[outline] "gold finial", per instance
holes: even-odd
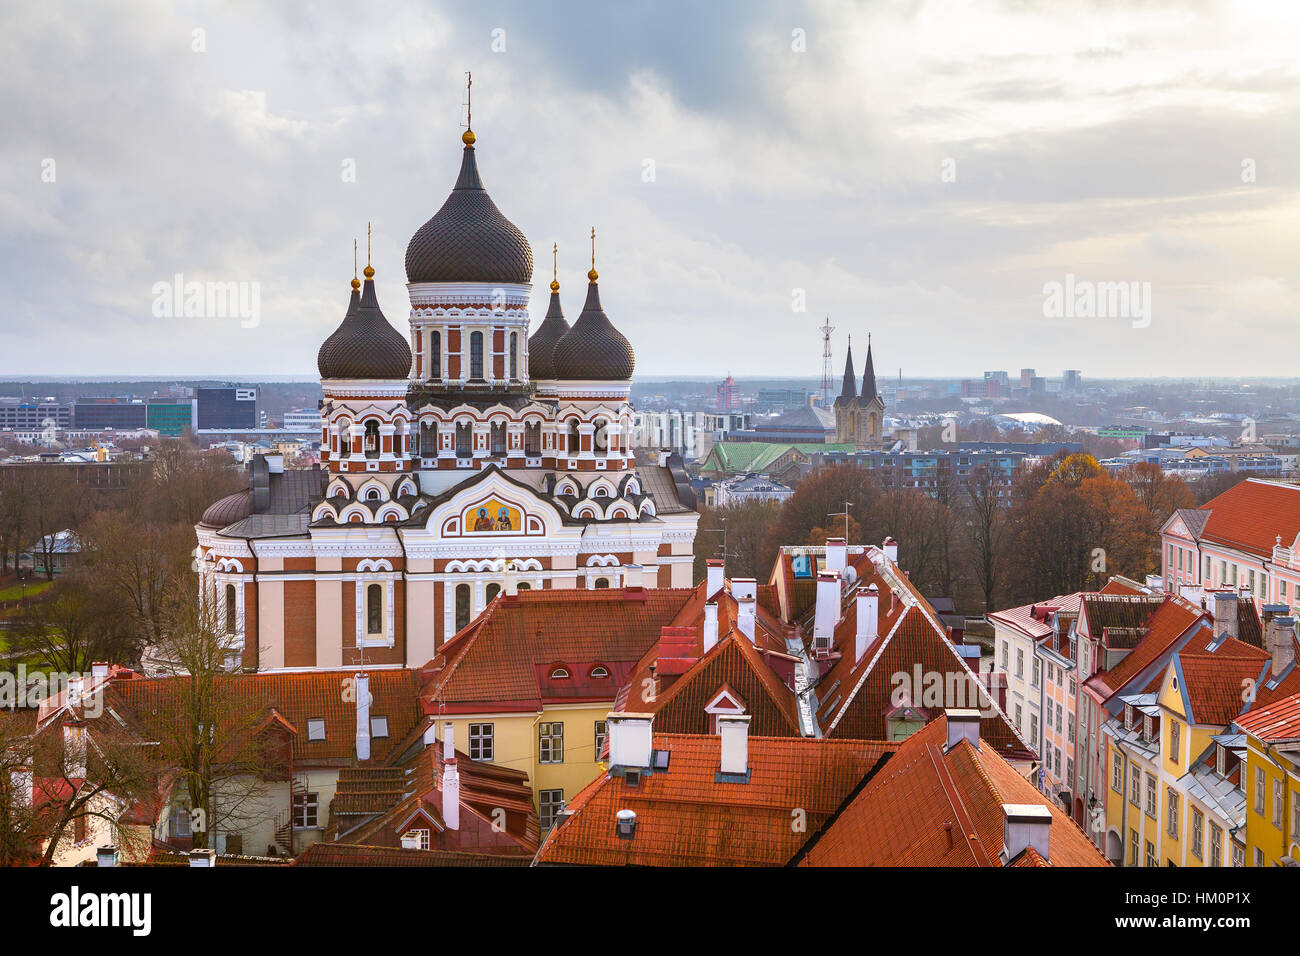
[[[357,277],[358,272],[357,263],[357,240],[354,238],[354,276],[351,282],[351,286],[354,291],[359,289],[361,285],[360,281]]]
[[[462,135],[462,141],[467,146],[472,147],[476,140],[475,135],[472,130],[472,73],[467,70],[467,117],[466,130]]]
[[[364,275],[368,280],[373,278],[375,271],[371,265],[371,223],[367,223],[367,265],[363,272]]]
[[[560,287],[558,281],[558,243],[553,243],[553,280],[551,284],[551,290],[553,293],[558,292]]]
[[[588,277],[591,282],[596,282],[598,278],[598,274],[595,268],[595,230],[593,226],[591,232],[592,260],[592,267],[588,274]]]

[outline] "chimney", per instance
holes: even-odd
[[[1052,814],[1047,806],[1039,804],[1003,804],[1004,826],[1004,846],[1005,862],[1009,863],[1031,846],[1046,860],[1050,861],[1049,845]]]
[[[461,799],[460,790],[460,781],[456,757],[444,760],[443,766],[441,792],[442,798],[442,814],[447,828],[451,830],[459,830],[459,812]]]
[[[94,662],[92,665],[92,678],[97,681],[105,680],[108,677],[110,665],[106,662]]]
[[[1225,634],[1233,638],[1238,638],[1238,597],[1235,591],[1217,591],[1212,594],[1212,612],[1214,620],[1214,631],[1216,635],[1220,636]]]
[[[623,567],[624,579],[624,588],[642,588],[644,579],[643,574],[643,567],[639,564],[628,564]]]
[[[455,758],[455,745],[454,724],[450,721],[444,722],[443,746],[443,758],[444,762],[451,760]]]
[[[944,710],[946,721],[947,735],[945,749],[945,753],[949,751],[963,740],[969,741],[975,748],[979,750],[980,711],[975,709],[967,709],[949,708]]]
[[[87,772],[86,765],[86,726],[82,723],[64,723],[63,731],[67,777],[84,778]]]
[[[882,548],[888,558],[892,562],[897,563],[898,557],[898,544],[896,540],[892,537],[886,537],[883,543]]]
[[[370,745],[371,741],[370,722],[370,709],[372,701],[368,688],[368,674],[362,672],[355,674],[356,712],[356,742],[357,760],[362,761],[370,760]]]
[[[80,675],[68,677],[66,701],[69,704],[76,704],[80,702],[84,691],[84,678]]]
[[[217,854],[215,849],[211,848],[194,849],[189,852],[188,857],[188,863],[191,868],[199,867],[208,868],[216,867]]]
[[[706,598],[712,598],[724,586],[725,562],[721,559],[708,559],[706,563]]]
[[[838,574],[846,568],[847,550],[846,538],[829,538],[826,543],[825,550],[825,570],[832,571]]]
[[[424,731],[423,738],[423,744],[427,747],[437,744],[437,723],[436,718],[429,722]]]
[[[879,610],[879,593],[876,584],[871,584],[868,588],[859,590],[857,595],[856,614],[855,662],[861,662],[872,642],[878,637]]]
[[[636,768],[648,768],[651,764],[652,742],[652,714],[613,712],[607,715],[607,726],[611,767]]]
[[[411,834],[403,834],[401,838],[401,847],[404,849],[421,849],[419,835]]]
[[[746,777],[749,773],[748,760],[748,737],[751,715],[718,715],[717,720],[720,739],[720,774]]]
[[[737,616],[737,627],[746,638],[753,644],[756,640],[756,601],[753,597],[737,598],[738,611]]]
[[[627,809],[623,809],[616,812],[616,835],[618,839],[622,839],[631,840],[635,834],[637,819],[635,811]]]
[[[1267,626],[1265,638],[1266,650],[1272,657],[1270,672],[1272,677],[1277,678],[1294,664],[1296,657],[1295,620],[1287,615],[1271,618]]]
[[[825,570],[818,573],[817,584],[813,642],[814,652],[828,653],[832,649],[834,629],[839,620],[840,604],[840,579],[837,572]]]
[[[109,868],[118,866],[120,861],[120,856],[118,846],[110,844],[98,847],[96,853],[96,862],[97,868]]]
[[[757,581],[753,578],[733,578],[731,581],[731,595],[739,601],[747,598],[756,599],[757,587]]]
[[[512,562],[508,562],[504,574],[504,595],[511,597],[516,596],[518,592],[518,573]]]
[[[716,602],[710,602],[705,605],[704,610],[703,653],[707,654],[718,642],[718,608]]]

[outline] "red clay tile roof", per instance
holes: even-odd
[[[1200,538],[1272,559],[1276,536],[1281,535],[1283,545],[1290,547],[1300,532],[1300,487],[1250,477],[1200,507],[1210,513]]]
[[[1089,679],[1089,684],[1107,696],[1118,693],[1142,671],[1166,653],[1170,653],[1179,640],[1196,626],[1205,616],[1201,609],[1178,597],[1167,596],[1151,610],[1143,603],[1128,607],[1118,607],[1113,604],[1114,598],[1107,605],[1101,604],[1089,611],[1089,602],[1085,600],[1085,613],[1093,613],[1090,630],[1098,635],[1101,631],[1100,624],[1106,620],[1129,621],[1141,618],[1148,633],[1110,671],[1099,671]]]
[[[1243,699],[1245,682],[1257,681],[1269,657],[1265,652],[1230,638],[1213,652],[1181,653],[1175,656],[1182,675],[1182,691],[1190,710],[1186,716],[1192,724],[1227,726],[1247,706]]]
[[[600,664],[616,673],[607,687],[584,686],[594,700],[612,700],[619,685],[617,665],[633,665],[659,638],[662,625],[669,624],[694,592],[686,589],[626,589],[590,590],[524,590],[514,599],[498,596],[479,617],[442,647],[436,657],[423,669],[427,680],[421,695],[447,713],[470,713],[486,710],[540,710],[544,699],[574,697],[540,679],[537,667],[566,662],[584,666]]]
[[[1235,723],[1239,729],[1268,744],[1288,743],[1300,740],[1300,694],[1292,694],[1254,708],[1251,712],[1236,718]]]
[[[1058,611],[1068,615],[1077,615],[1085,592],[1076,592],[1072,594],[1058,596],[1031,604],[988,613],[985,617],[991,622],[1010,627],[1037,641],[1048,637],[1052,632],[1049,610]]]
[[[602,776],[583,789],[567,806],[574,814],[554,827],[536,857],[541,864],[683,866],[784,865],[880,762],[898,747],[898,743],[787,737],[776,738],[748,737],[749,782],[719,782],[720,742],[717,736],[654,734],[654,747],[670,753],[668,770],[644,774],[634,788],[622,777]],[[628,808],[638,815],[633,838],[620,840],[615,831],[616,813]],[[802,819],[807,829],[792,825]]]
[[[510,856],[439,850],[428,851],[387,846],[317,843],[308,848],[293,861],[293,865],[312,867],[515,867],[531,865],[531,856]]]
[[[946,718],[940,717],[912,736],[827,827],[811,841],[798,863],[803,866],[1000,866],[1004,840],[1003,803],[1046,805],[1052,813],[1049,856],[1052,866],[1107,866],[1107,862],[1073,821],[1033,786],[984,742],[978,750],[964,740],[945,754]],[[1014,865],[1043,865],[1046,861],[1020,856],[1010,862]]]

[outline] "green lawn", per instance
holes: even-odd
[[[53,582],[45,580],[29,581],[24,589],[21,584],[14,584],[0,589],[0,601],[7,601],[16,600],[24,596],[30,598],[38,595],[52,587]]]

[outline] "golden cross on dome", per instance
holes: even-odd
[[[374,273],[371,263],[371,223],[367,222],[367,265],[364,271],[364,274],[368,280],[373,277]]]
[[[588,275],[590,281],[594,282],[598,279],[598,274],[595,268],[595,230],[593,225],[591,232],[591,240],[592,254],[591,259],[592,267]]]
[[[551,288],[552,292],[557,292],[559,288],[558,277],[558,243],[553,241],[553,280],[551,284]]]

